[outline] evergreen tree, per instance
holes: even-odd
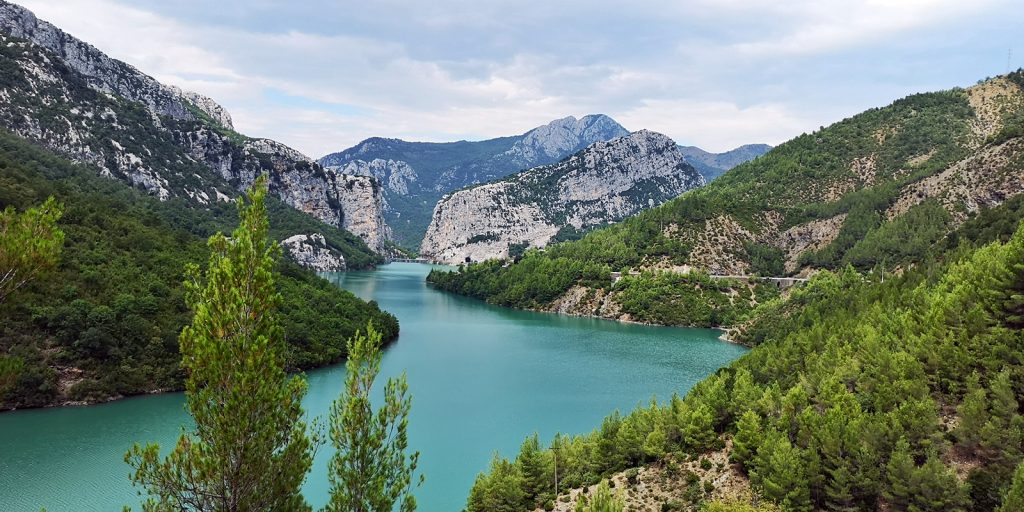
[[[248,203],[239,200],[240,224],[229,239],[219,233],[209,239],[211,252],[205,276],[194,265],[187,269],[187,302],[195,313],[192,323],[180,335],[182,365],[186,372],[186,407],[195,420],[195,432],[182,435],[168,457],[161,461],[158,445],[134,446],[124,458],[134,468],[133,481],[151,495],[144,509],[237,512],[260,510],[298,511],[310,509],[301,494],[301,486],[312,463],[312,442],[307,435],[300,403],[307,387],[302,377],[287,378],[284,368],[284,342],[276,311],[281,300],[274,287],[274,262],[280,249],[269,241],[265,200],[266,178],[260,177],[248,195]]]
[[[602,480],[596,487],[589,498],[581,495],[575,508],[576,512],[623,512],[625,509],[625,502],[621,493],[613,493],[606,479]]]
[[[912,481],[913,491],[913,496],[908,510],[912,512],[955,512],[964,510],[965,498],[964,491],[952,470],[944,465],[935,454],[931,454],[923,465],[915,470]]]
[[[1018,512],[1024,510],[1024,463],[1020,463],[1014,473],[1012,482],[1009,489],[1003,498],[1002,504],[996,512]]]
[[[745,463],[750,460],[761,441],[761,424],[760,417],[754,412],[749,410],[744,412],[737,423],[737,432],[733,439],[733,445],[732,458],[734,462]]]
[[[988,412],[986,406],[987,397],[985,390],[980,383],[979,375],[975,372],[970,375],[967,380],[967,390],[962,403],[958,406],[957,411],[959,422],[955,430],[955,434],[960,445],[968,449],[973,450],[977,448],[981,440],[981,432],[988,419]]]
[[[19,215],[11,205],[0,212],[0,305],[11,294],[44,272],[55,267],[58,263],[64,239],[64,232],[55,225],[63,214],[63,207],[51,196],[41,206],[30,208]]]
[[[325,510],[329,512],[391,512],[397,503],[402,512],[414,511],[417,505],[411,489],[423,482],[422,475],[414,482],[419,453],[405,454],[408,447],[407,426],[411,402],[405,375],[388,379],[385,385],[383,406],[375,413],[370,398],[372,386],[379,372],[382,357],[380,335],[370,324],[365,335],[358,333],[348,341],[345,386],[341,396],[332,406],[330,434],[334,446],[337,450],[330,463],[329,478],[331,485],[331,499]]]
[[[467,512],[521,512],[524,508],[524,502],[528,498],[523,489],[523,478],[517,466],[510,462],[495,455],[491,463],[488,473],[479,475],[473,485],[467,504]]]
[[[914,493],[914,472],[916,468],[910,449],[909,444],[905,438],[901,438],[897,443],[886,466],[886,476],[889,486],[883,494],[895,510],[906,510]]]
[[[808,478],[805,472],[805,465],[800,448],[793,446],[783,435],[775,434],[760,447],[756,459],[756,469],[752,476],[753,480],[758,483],[766,497],[781,505],[784,510],[798,512],[810,511],[812,508]]]
[[[523,488],[528,498],[532,497],[535,501],[547,493],[553,492],[553,478],[545,459],[545,454],[541,449],[538,435],[535,433],[524,441],[515,462],[523,478]],[[536,503],[527,502],[523,505],[532,508]]]

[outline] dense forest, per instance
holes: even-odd
[[[909,96],[883,108],[872,109],[809,134],[801,135],[752,161],[739,165],[708,185],[610,227],[595,230],[580,239],[552,245],[543,251],[528,251],[510,265],[471,265],[446,275],[435,273],[430,280],[441,288],[509,306],[544,308],[575,285],[609,290],[610,280],[596,279],[604,273],[624,269],[645,269],[690,266],[714,272],[780,276],[809,268],[838,270],[850,266],[860,271],[901,268],[921,261],[929,251],[962,221],[985,211],[983,201],[953,196],[916,200],[899,215],[891,213],[913,186],[970,157],[992,151],[993,155],[970,164],[988,175],[970,177],[967,187],[980,187],[976,197],[1006,199],[1008,190],[1019,189],[1019,176],[1024,167],[1024,152],[1018,151],[1024,111],[1017,102],[1024,94],[1024,72],[1020,71],[982,83],[977,87],[1008,88],[1011,95],[978,107],[996,112],[998,130],[985,137],[972,131],[981,114],[971,104],[969,90],[961,89]],[[820,245],[810,244],[801,252],[787,256],[785,230],[836,218],[837,224]],[[989,183],[1007,183],[1006,188],[981,189]],[[676,290],[678,295],[692,295],[694,291]]]
[[[180,389],[183,375],[179,367],[178,335],[191,316],[183,300],[183,274],[186,264],[204,262],[209,251],[204,241],[216,231],[226,231],[238,222],[235,206],[227,203],[201,210],[175,198],[163,203],[117,181],[98,176],[96,169],[70,163],[5,132],[0,134],[0,208],[12,206],[21,211],[52,196],[65,207],[59,226],[66,236],[60,264],[53,273],[24,288],[0,307],[0,355],[19,361],[21,370],[2,407],[27,407],[49,405],[59,401],[92,401],[162,389]],[[284,298],[280,316],[287,344],[286,362],[289,368],[300,369],[336,362],[344,356],[344,340],[372,321],[388,340],[398,335],[398,321],[373,303],[364,302],[284,258],[279,259],[277,285]],[[268,199],[272,238],[277,238],[307,230],[324,232],[323,225],[273,199]]]
[[[787,510],[904,510],[921,511],[994,510],[1005,500],[1019,500],[1024,488],[1024,470],[1016,469],[1024,459],[1024,417],[1019,399],[1024,383],[1024,228],[1011,231],[1020,217],[1020,201],[990,211],[985,222],[970,222],[957,232],[957,245],[903,274],[859,273],[852,267],[822,272],[789,296],[762,305],[739,338],[756,347],[745,356],[698,384],[684,397],[638,409],[625,416],[614,412],[592,433],[580,436],[557,436],[546,450],[531,436],[513,461],[497,458],[475,484],[467,504],[469,511],[521,510],[549,506],[555,498],[551,478],[556,455],[562,489],[592,484],[614,473],[647,464],[695,459],[708,452],[725,450],[760,495]],[[689,503],[666,503],[661,510],[685,509],[699,504],[712,489],[696,487]],[[1002,511],[1019,510],[1006,503]]]

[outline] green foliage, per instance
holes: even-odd
[[[12,300],[0,305],[0,355],[21,360],[22,369],[2,406],[28,407],[50,405],[65,399],[90,401],[157,390],[181,389],[183,383],[177,337],[191,317],[184,301],[183,267],[203,261],[210,252],[202,240],[238,221],[237,210],[221,204],[204,211],[174,199],[162,203],[119,182],[98,176],[94,169],[69,163],[4,132],[0,132],[0,206],[26,210],[52,196],[65,207],[57,226],[65,234],[64,250],[51,278],[28,283]],[[346,354],[342,340],[372,320],[387,340],[399,331],[396,318],[282,258],[276,263],[280,276],[274,281],[284,299],[279,313],[287,344],[286,365],[290,368],[308,368],[338,361]],[[280,224],[317,231],[324,226],[275,200],[267,198],[272,238],[279,239],[296,231],[280,231]],[[54,366],[82,370],[82,380],[62,396]]]
[[[837,270],[849,265],[861,270],[900,267],[923,261],[950,230],[951,216],[936,200],[927,200],[890,220],[889,213],[908,186],[937,173],[978,150],[968,143],[975,114],[963,89],[954,90],[909,96],[884,108],[872,109],[810,134],[801,135],[758,158],[736,167],[707,185],[607,228],[596,229],[578,240],[551,245],[545,252],[527,253],[520,261],[506,267],[469,267],[459,274],[433,277],[440,288],[515,307],[543,307],[575,285],[584,284],[581,279],[554,269],[565,266],[606,265],[612,269],[694,264],[691,252],[700,239],[724,237],[743,243],[741,248],[722,246],[728,257],[750,264],[750,272],[762,275],[784,275],[783,254],[779,248],[759,242],[779,231],[811,221],[844,216],[835,240],[818,250],[802,254],[800,265]],[[750,233],[722,232],[724,218]],[[674,290],[674,294],[693,295],[693,290]],[[983,231],[986,224],[980,221],[973,227]],[[557,279],[545,280],[549,272]]]
[[[4,302],[9,295],[42,273],[53,269],[59,261],[65,234],[55,225],[63,212],[63,207],[51,196],[41,206],[30,208],[19,215],[11,205],[0,211],[0,303]]]
[[[595,488],[593,492],[589,497],[582,495],[577,502],[575,509],[576,512],[623,512],[625,509],[625,501],[621,493],[613,493],[606,480],[602,480]]]
[[[371,403],[370,392],[379,372],[382,357],[381,336],[370,324],[365,335],[358,333],[348,341],[345,387],[339,399],[332,405],[330,435],[336,451],[330,462],[329,479],[331,484],[330,501],[325,510],[331,512],[363,511],[368,512],[390,512],[396,509],[405,512],[416,510],[416,502],[411,490],[422,483],[424,477],[414,480],[419,453],[405,454],[408,447],[407,428],[411,402],[405,375],[388,379],[385,385],[383,406],[375,412]]]
[[[311,510],[301,493],[301,486],[312,463],[313,443],[307,435],[301,405],[308,384],[300,376],[286,377],[284,365],[285,338],[276,313],[283,297],[274,288],[274,261],[281,251],[269,238],[265,205],[266,181],[261,177],[249,193],[249,204],[239,203],[241,223],[229,239],[219,233],[210,238],[211,253],[205,274],[194,264],[187,269],[186,301],[195,314],[192,323],[181,332],[182,365],[188,375],[186,382],[186,407],[196,422],[195,432],[182,435],[168,457],[162,461],[158,444],[135,445],[124,458],[135,469],[131,479],[152,496],[144,505],[145,510],[245,511],[250,510]]]
[[[1012,483],[1007,493],[1003,498],[1002,504],[997,512],[1011,512],[1024,510],[1024,462],[1017,467],[1014,473]]]
[[[778,290],[773,286],[757,282],[751,285],[734,279],[712,279],[706,274],[694,272],[687,274],[664,272],[659,273],[645,272],[638,276],[624,276],[613,288],[618,294],[615,299],[623,312],[628,313],[636,320],[665,325],[683,325],[701,327],[712,327],[734,325],[743,319],[756,305],[770,300],[778,296]]]
[[[566,485],[590,485],[610,474],[678,452],[691,457],[722,447],[722,440],[733,437],[732,461],[740,463],[758,491],[787,510],[873,510],[885,503],[890,510],[993,510],[1010,488],[1013,470],[1024,461],[1024,420],[1018,399],[1024,378],[1024,351],[1015,302],[1024,260],[1024,224],[1006,241],[997,241],[976,250],[960,249],[949,253],[944,261],[930,260],[900,275],[860,274],[848,267],[838,273],[822,272],[786,298],[773,300],[759,306],[747,328],[737,333],[737,339],[756,346],[751,352],[694,387],[684,398],[640,408],[627,415],[611,414],[595,432],[575,437],[557,437],[550,448],[559,452],[559,471],[567,476]],[[978,463],[962,485],[949,461],[964,455]],[[947,433],[939,413],[956,411],[958,428]]]

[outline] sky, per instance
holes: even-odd
[[[869,108],[883,106],[907,94],[965,86],[1024,65],[1024,4],[1019,0],[543,0],[332,0],[15,0],[69,33],[165,82],[207,95],[231,111],[237,132],[278,140],[316,158],[376,136],[425,141],[475,140],[518,134],[559,117],[607,113],[629,130],[648,129],[667,134],[679,143],[721,152],[746,143],[778,144]]]

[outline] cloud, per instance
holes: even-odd
[[[478,139],[519,133],[564,115],[609,114],[631,129],[652,128],[680,141],[718,150],[749,142],[779,143],[799,133],[924,87],[968,84],[992,71],[949,70],[949,62],[972,63],[981,43],[965,43],[929,50],[955,26],[962,32],[1017,38],[1024,13],[999,6],[1010,0],[979,0],[970,3],[948,0],[772,0],[618,1],[436,0],[431,2],[314,0],[291,2],[176,0],[23,0],[36,14],[161,80],[206,94],[226,106],[241,133],[277,139],[315,157],[347,147],[371,135],[425,140]],[[905,49],[908,38],[919,46]]]

